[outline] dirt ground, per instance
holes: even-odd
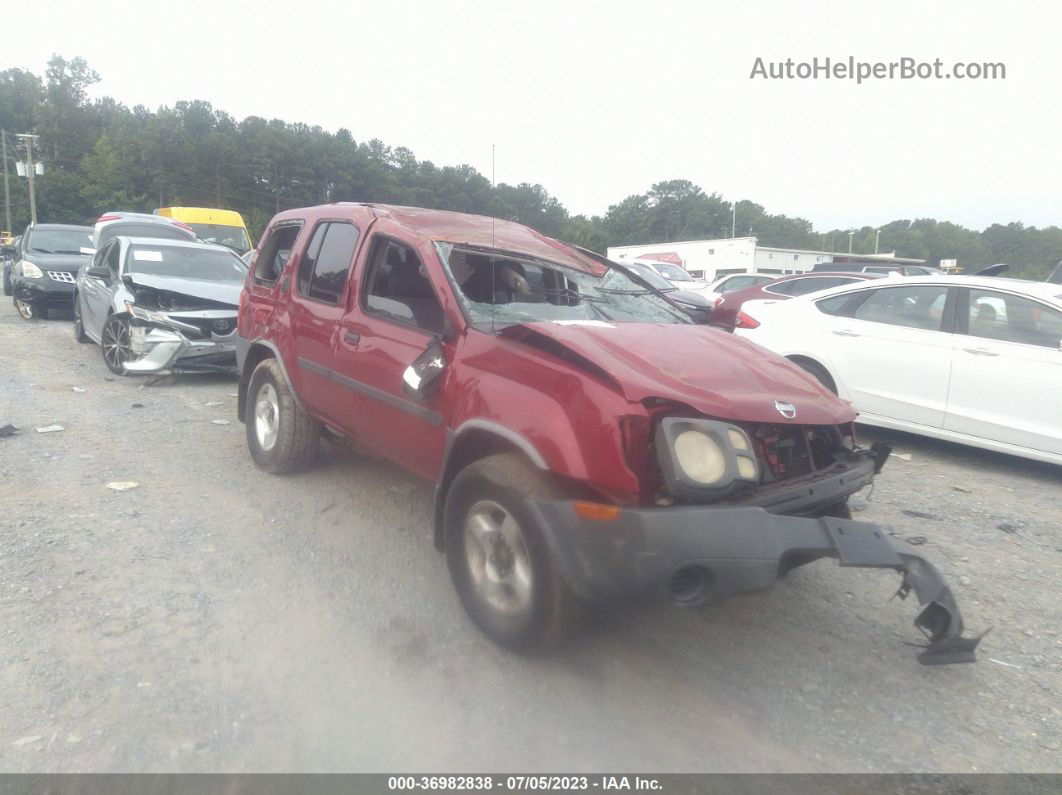
[[[96,346],[75,344],[68,319],[22,322],[7,301],[0,308],[0,426],[12,422],[20,432],[0,441],[0,771],[533,771],[1058,772],[1062,761],[1062,468],[909,436],[865,430],[863,440],[890,439],[897,450],[856,518],[888,523],[904,537],[918,536],[955,591],[970,631],[990,629],[974,665],[923,667],[915,661],[914,600],[889,602],[899,580],[892,572],[840,568],[826,560],[796,571],[770,591],[696,611],[655,604],[604,612],[573,644],[548,655],[521,657],[496,648],[476,631],[461,609],[429,531],[431,488],[388,464],[327,445],[313,470],[290,478],[265,475],[252,464],[235,411],[235,381],[217,377],[166,378],[158,383],[109,376]],[[112,481],[136,481],[140,488],[120,493],[105,487]],[[55,423],[64,430],[39,434],[34,428]]]

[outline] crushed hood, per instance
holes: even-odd
[[[189,279],[170,276],[164,276],[136,273],[131,273],[124,276],[135,285],[206,300],[229,304],[235,309],[238,305],[243,285],[242,281],[216,281]]]
[[[850,406],[822,388],[815,379],[787,360],[750,342],[712,327],[681,324],[597,324],[538,322],[507,327],[502,334],[533,344],[535,334],[548,338],[604,370],[616,381],[626,398],[634,403],[657,397],[683,403],[708,416],[741,421],[787,424],[839,424],[854,421],[856,413]],[[797,415],[791,419],[784,418],[775,406],[776,401],[793,404]]]

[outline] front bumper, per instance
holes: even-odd
[[[72,307],[75,284],[71,282],[55,281],[46,274],[42,279],[30,279],[20,276],[12,276],[12,291],[15,297],[22,301],[43,308],[65,308]]]
[[[145,323],[133,319],[130,325],[132,350],[139,357],[122,364],[126,374],[150,374],[164,372],[200,372],[217,371],[232,374],[236,373],[235,331],[227,336],[216,336],[209,340],[191,340],[178,330]]]
[[[760,507],[713,508],[705,506],[622,510],[614,521],[580,518],[571,502],[537,501],[532,504],[551,547],[574,590],[586,599],[600,601],[636,591],[660,591],[680,603],[692,605],[718,601],[733,595],[766,589],[792,568],[825,557],[837,558],[841,566],[893,569],[904,576],[898,594],[904,598],[912,589],[924,608],[914,622],[925,634],[929,643],[917,658],[924,664],[972,662],[979,638],[962,638],[963,621],[952,594],[935,567],[911,546],[890,536],[881,525],[827,517],[816,519],[772,514]]]

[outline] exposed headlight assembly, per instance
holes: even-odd
[[[741,428],[728,423],[704,419],[671,417],[661,420],[655,434],[655,442],[668,491],[673,495],[691,498],[726,495],[742,484],[757,485],[759,480],[758,464],[749,438]]]
[[[39,279],[43,278],[44,274],[38,266],[27,260],[22,260],[21,265],[23,277],[31,279]]]
[[[132,303],[127,301],[125,305],[127,310],[132,317],[147,322],[165,325],[169,325],[170,321],[164,314],[139,307]]]

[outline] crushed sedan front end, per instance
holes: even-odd
[[[144,308],[128,302],[126,307],[129,314],[130,358],[123,363],[123,369],[129,374],[151,374],[163,372],[201,372],[214,371],[236,374],[236,308],[165,312]]]

